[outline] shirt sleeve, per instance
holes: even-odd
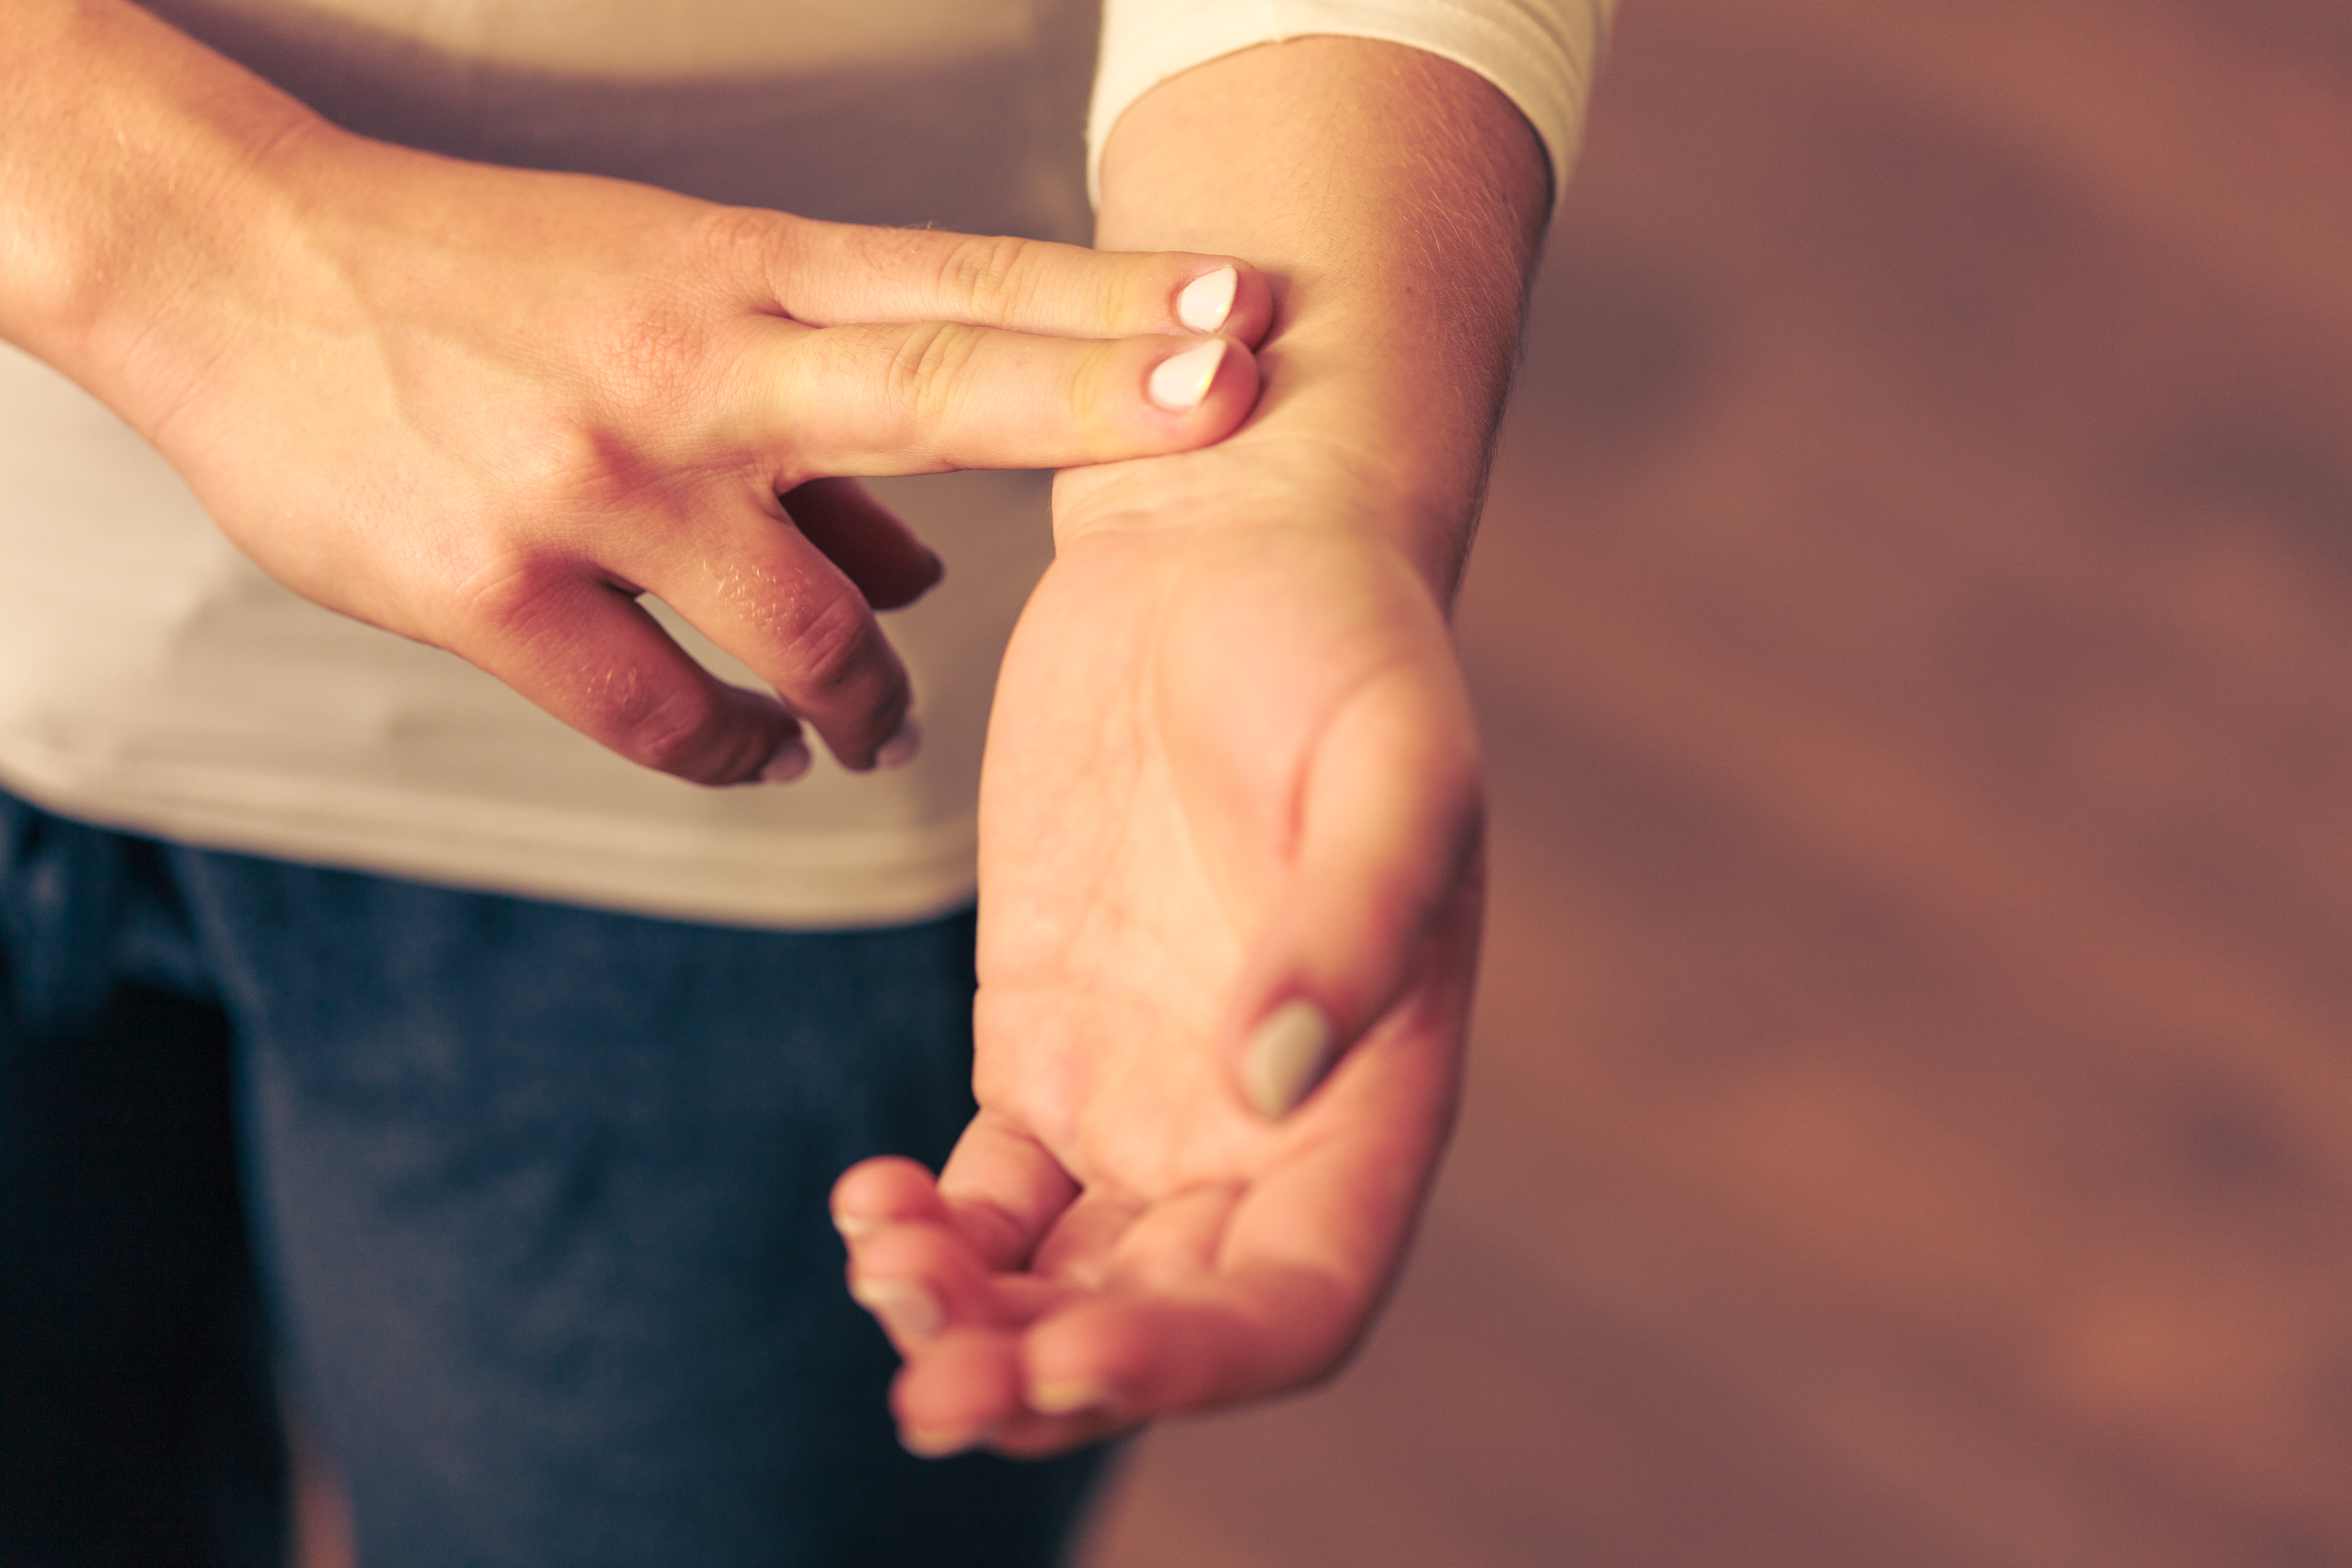
[[[1548,152],[1556,192],[1572,166],[1580,136],[1590,84],[1617,0],[1105,0],[1100,58],[1088,123],[1088,185],[1098,205],[1100,160],[1109,132],[1124,110],[1156,84],[1206,61],[1259,44],[1307,36],[1342,36],[1378,39],[1419,47],[1462,65],[1494,84],[1526,115]]]

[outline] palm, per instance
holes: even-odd
[[[1286,1133],[1250,1113],[1233,1087],[1235,992],[1288,882],[1298,843],[1296,813],[1318,738],[1367,678],[1398,658],[1391,627],[1351,623],[1331,579],[1370,566],[1343,536],[1314,532],[1286,540],[1210,526],[1172,533],[1078,530],[1033,598],[1003,670],[983,789],[982,988],[976,1017],[982,1105],[1029,1128],[1078,1181],[1145,1201],[1202,1184],[1246,1181],[1279,1152]]]
[[[1321,1371],[1347,1349],[1394,1263],[1444,1133],[1475,935],[1475,776],[1466,721],[1442,625],[1418,577],[1328,500],[1300,507],[1228,454],[1213,466],[1165,458],[1066,477],[1057,500],[1060,555],[1026,609],[1001,676],[982,791],[977,1091],[982,1111],[940,1183],[941,1241],[890,1244],[945,1303],[953,1330],[909,1351],[900,1410],[917,1427],[1017,1398],[989,1419],[1001,1447],[1043,1448],[1152,1413],[1259,1394]],[[1253,1020],[1302,978],[1359,1000],[1347,1034],[1381,1020],[1298,1114],[1270,1123],[1246,1107],[1236,1086],[1240,1040]],[[907,1169],[845,1184],[845,1205],[920,1222],[928,1206]],[[1116,1387],[1115,1407],[1057,1419],[1037,1415],[1085,1401],[1035,1396],[1053,1384]],[[890,1247],[865,1247],[858,1266],[893,1271]]]

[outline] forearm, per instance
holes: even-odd
[[[1549,174],[1538,139],[1503,94],[1462,67],[1401,45],[1311,37],[1223,57],[1155,87],[1122,116],[1105,149],[1098,244],[1116,250],[1180,247],[1249,257],[1275,281],[1276,326],[1259,353],[1266,384],[1257,418],[1212,457],[1247,461],[1286,448],[1385,503],[1360,510],[1363,524],[1389,531],[1442,596],[1451,595],[1517,348],[1526,286],[1546,215]]]
[[[277,149],[326,128],[301,104],[121,0],[11,0],[0,141],[0,334],[80,379],[142,426],[157,415],[212,338],[243,316],[283,305],[284,267],[295,219],[289,196],[270,176]]]

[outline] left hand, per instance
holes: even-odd
[[[837,1184],[834,1214],[851,1244],[850,1282],[906,1357],[892,1400],[908,1446],[935,1455],[979,1444],[1018,1456],[1058,1451],[1152,1416],[1268,1394],[1325,1375],[1350,1352],[1396,1268],[1450,1124],[1479,927],[1481,798],[1475,732],[1437,597],[1376,520],[1386,494],[1248,431],[1214,451],[1065,472],[1056,493],[1057,560],[1032,597],[1003,664],[982,782],[976,1117],[938,1179],[905,1159],[869,1160]],[[1318,1051],[1317,1016],[1340,1056]]]

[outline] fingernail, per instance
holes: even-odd
[[[877,750],[875,759],[877,767],[887,769],[900,767],[913,761],[921,749],[921,734],[919,727],[912,713],[903,717],[896,731]]]
[[[1200,405],[1214,380],[1229,344],[1218,338],[1186,350],[1162,362],[1151,372],[1148,384],[1148,395],[1156,405],[1170,412],[1190,412]]]
[[[1108,1384],[1094,1382],[1072,1382],[1038,1385],[1029,1392],[1027,1402],[1032,1409],[1040,1415],[1059,1415],[1110,1406],[1118,1397],[1118,1390]]]
[[[912,1342],[921,1342],[937,1335],[945,1325],[945,1314],[940,1305],[927,1289],[903,1281],[882,1281],[855,1285],[851,1292],[853,1299],[881,1320],[895,1338]]]
[[[859,1240],[877,1233],[880,1228],[878,1223],[860,1217],[835,1213],[832,1217],[832,1223],[838,1233],[847,1240]]]
[[[813,760],[812,752],[803,739],[794,736],[779,744],[760,770],[757,777],[766,784],[787,784],[798,779],[809,772]]]
[[[1195,279],[1180,291],[1176,303],[1176,318],[1187,330],[1202,333],[1214,332],[1224,325],[1236,294],[1237,270],[1226,266]]]
[[[1260,1023],[1245,1046],[1243,1062],[1243,1086],[1247,1101],[1262,1115],[1272,1121],[1286,1116],[1315,1089],[1336,1059],[1336,1041],[1329,1024],[1319,1008],[1308,1000],[1296,999],[1277,1008]]]
[[[984,1427],[977,1431],[968,1432],[953,1429],[904,1429],[899,1436],[902,1446],[917,1457],[930,1458],[947,1458],[978,1447],[990,1440],[994,1434],[995,1427]]]

